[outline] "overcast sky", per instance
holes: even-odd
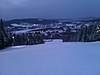
[[[9,20],[7,19],[23,18],[56,18],[54,19],[59,18],[73,18],[88,17],[100,17],[100,0],[0,0],[0,18],[6,19]]]

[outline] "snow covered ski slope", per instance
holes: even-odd
[[[27,46],[20,46],[8,48],[2,51],[0,51],[0,75],[100,75],[100,42],[86,43],[73,43],[75,42],[64,43],[59,40],[56,40],[52,42],[48,42],[44,44],[39,45]]]

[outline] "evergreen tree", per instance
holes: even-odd
[[[4,20],[0,19],[0,49],[4,48],[8,46],[10,46],[11,42],[10,44],[10,38],[8,38],[8,36],[5,30],[4,23],[3,25],[3,21]]]
[[[4,34],[3,23],[2,19],[1,18],[0,21],[0,48],[3,48],[4,46],[4,36],[5,38]]]

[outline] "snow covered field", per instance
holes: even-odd
[[[56,40],[52,42],[48,42],[45,44],[29,46],[20,46],[8,48],[2,51],[0,51],[0,75],[100,75],[100,42],[84,43],[73,43],[75,42],[69,43],[64,43],[59,40],[60,41]]]

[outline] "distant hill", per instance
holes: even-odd
[[[59,23],[60,22],[65,23],[78,22],[78,21],[83,22],[100,22],[100,18],[84,18],[72,20],[70,19],[36,19],[32,18],[28,18],[26,19],[15,19],[7,21],[4,21],[4,25],[7,26],[9,26],[14,23],[18,24],[23,23],[37,24],[48,24]]]
[[[45,24],[58,23],[60,21],[56,19],[35,19],[29,18],[31,19],[15,19],[7,21],[4,21],[4,24],[7,26],[12,24],[15,23],[17,24],[24,23],[37,24]]]

